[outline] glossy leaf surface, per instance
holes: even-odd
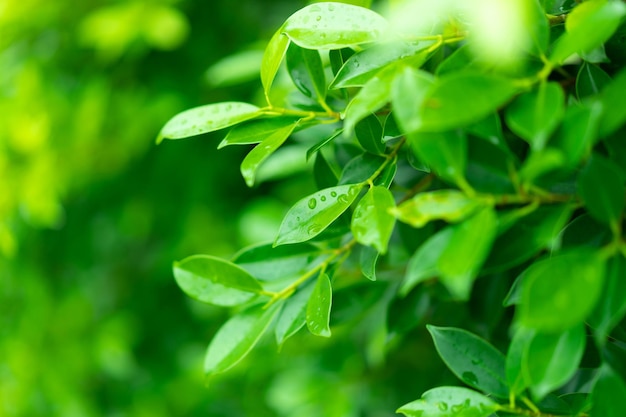
[[[462,329],[447,327],[438,327],[427,325],[428,330],[433,338],[435,345],[440,356],[453,373],[466,384],[499,398],[508,398],[509,393],[505,373],[505,358],[503,354],[485,340]]]
[[[279,346],[283,344],[286,340],[297,332],[306,325],[306,321],[307,305],[315,287],[314,283],[310,283],[296,290],[295,294],[291,295],[285,302],[278,316],[275,328],[275,333],[276,341]]]
[[[222,306],[235,306],[246,302],[262,291],[261,285],[247,271],[236,265],[222,259],[206,255],[194,255],[174,263],[174,276],[179,287],[189,296],[199,301]]]
[[[306,323],[307,327],[312,334],[318,336],[327,337],[331,337],[330,322],[330,316],[332,301],[332,289],[330,280],[327,274],[323,273],[318,277],[306,307]]]
[[[319,52],[315,50],[306,49],[293,44],[288,47],[286,55],[286,63],[291,79],[295,85],[305,96],[318,99],[324,99],[326,94],[326,84],[324,70]]]
[[[417,132],[409,135],[408,139],[412,150],[421,161],[429,166],[444,179],[457,183],[461,183],[465,182],[464,176],[467,163],[467,139],[463,131],[459,130],[433,133],[423,132]]]
[[[475,391],[461,387],[438,387],[425,392],[420,399],[407,404],[398,409],[396,413],[401,413],[408,417],[486,417],[490,416],[499,408],[498,404],[489,398]]]
[[[400,290],[400,294],[404,296],[412,289],[421,282],[439,275],[438,261],[445,248],[448,247],[453,236],[453,228],[447,227],[428,238],[418,249],[408,262],[407,269],[404,281]]]
[[[345,211],[347,210],[358,195],[362,187],[361,185],[354,185],[348,184],[321,190],[313,194],[298,201],[287,213],[281,225],[275,245],[303,242],[317,236]]]
[[[435,220],[444,220],[451,223],[455,223],[464,219],[473,213],[481,205],[480,201],[468,197],[462,192],[455,190],[439,190],[430,192],[424,192],[401,204],[392,212],[399,220],[409,224],[414,227],[422,227],[428,223]]]
[[[218,331],[211,341],[206,354],[204,364],[204,370],[207,375],[219,373],[223,372],[233,367],[245,357],[258,341],[266,330],[280,309],[281,304],[274,304],[269,309],[264,309],[259,305],[251,307],[248,309],[231,317]]]
[[[387,250],[387,245],[392,233],[395,222],[394,216],[389,211],[396,206],[393,196],[389,190],[384,187],[376,186],[369,189],[357,205],[353,214],[351,227],[355,240],[364,245],[372,246],[383,255]]]
[[[226,136],[218,146],[218,149],[232,145],[247,145],[260,143],[272,135],[281,130],[296,123],[298,119],[291,117],[272,117],[272,118],[253,120],[243,124],[239,124],[231,129]]]
[[[305,273],[311,265],[315,265],[316,261],[321,255],[320,249],[308,243],[293,245],[287,245],[273,248],[271,244],[262,244],[249,247],[244,249],[234,256],[233,262],[246,270],[250,274],[259,280],[272,281],[283,278],[294,277]]]
[[[434,77],[429,72],[417,70],[407,65],[399,71],[392,84],[391,99],[394,111],[393,115],[402,131],[406,133],[417,131],[423,125],[423,118],[421,114],[421,108],[425,100],[427,95],[435,81]]]
[[[251,104],[240,102],[223,102],[197,107],[181,112],[168,121],[162,129],[159,136],[157,143],[164,139],[179,139],[219,130],[259,116],[262,114],[259,108]]]
[[[368,9],[348,4],[331,2],[324,2],[307,6],[299,10],[288,18],[283,27],[284,33],[295,43],[305,48],[314,49],[338,49],[377,40],[387,30],[387,22],[382,16]]]
[[[282,27],[272,37],[265,49],[261,65],[260,76],[266,98],[269,100],[269,92],[278,71],[287,51],[290,42],[288,37],[283,34]]]
[[[382,142],[383,132],[382,126],[375,115],[372,115],[362,120],[355,125],[355,134],[362,147],[367,151],[374,154],[383,154],[385,149],[384,143]]]

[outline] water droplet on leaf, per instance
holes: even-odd
[[[308,206],[310,209],[314,209],[315,208],[317,204],[317,200],[315,198],[311,198],[308,202]]]
[[[326,201],[326,196],[322,196],[320,197],[321,201],[324,201],[322,202]]]

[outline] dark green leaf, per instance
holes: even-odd
[[[251,187],[254,185],[256,173],[263,161],[278,149],[289,137],[299,122],[297,120],[295,123],[276,130],[272,133],[259,144],[253,148],[243,160],[240,167],[242,175],[247,185]]]
[[[366,8],[342,3],[317,3],[302,8],[289,17],[283,27],[284,33],[295,43],[304,48],[313,49],[338,49],[359,44],[376,41],[387,29],[387,22],[382,16]]]
[[[430,237],[424,242],[410,259],[408,264],[405,278],[399,293],[404,296],[421,282],[439,275],[438,262],[441,255],[450,242],[453,236],[453,231],[451,227],[447,227],[438,232]]]
[[[275,328],[275,335],[277,343],[280,346],[290,337],[299,331],[306,323],[306,317],[307,305],[315,287],[314,283],[309,283],[296,291],[291,297],[286,300],[277,320]]]
[[[386,161],[386,158],[368,153],[364,153],[352,159],[345,165],[338,184],[355,184],[364,182],[370,179],[381,167]]]
[[[174,263],[173,271],[177,284],[188,296],[203,302],[223,306],[234,306],[247,302],[263,290],[260,284],[250,274],[240,267],[222,259],[206,255],[194,255]]]
[[[531,392],[536,400],[542,399],[550,392],[566,383],[574,374],[577,370],[585,348],[585,333],[584,326],[582,323],[562,332],[553,334],[537,333],[531,338],[523,356],[523,371]]]
[[[533,264],[525,271],[525,275],[522,285],[522,298],[517,311],[522,324],[542,332],[562,332],[583,322],[593,309],[602,290],[604,271],[604,263],[596,251],[589,248],[580,247],[557,254],[549,258],[538,261]]]
[[[212,340],[209,346],[205,357],[204,368],[205,374],[209,375],[223,372],[233,367],[245,357],[255,345],[266,330],[278,312],[281,306],[280,304],[275,304],[267,309],[263,309],[261,305],[257,305],[237,314],[229,319],[218,331]]]
[[[602,223],[609,224],[614,230],[618,230],[625,204],[624,181],[620,169],[610,160],[598,154],[594,154],[580,174],[578,178],[578,189],[581,196],[590,215],[596,220]]]
[[[259,117],[263,113],[258,107],[251,104],[240,102],[223,102],[198,107],[190,109],[178,114],[168,121],[162,129],[157,140],[158,143],[164,139],[179,139],[202,134],[226,128],[253,118]]]
[[[371,247],[367,246],[362,246],[360,252],[359,261],[359,265],[362,273],[366,278],[372,281],[376,281],[376,265],[379,256],[379,252],[375,249]]]
[[[282,222],[277,238],[275,242],[275,246],[285,244],[302,242],[310,239],[318,235],[323,231],[349,207],[359,194],[362,185],[347,184],[321,190],[298,201],[288,212]]]
[[[441,275],[440,280],[455,298],[463,300],[469,299],[473,283],[490,251],[497,232],[497,218],[492,208],[485,207],[462,222],[452,226],[452,235],[450,242],[441,255],[437,264]]]
[[[498,113],[494,113],[467,127],[467,132],[478,137],[486,140],[493,145],[497,147],[507,154],[511,154],[503,135],[502,126]]]
[[[576,82],[576,93],[579,99],[597,94],[607,85],[611,82],[610,76],[598,66],[587,62],[583,62],[577,75]]]
[[[479,200],[467,197],[464,193],[456,190],[435,190],[437,191],[419,193],[414,197],[404,202],[393,210],[393,214],[401,221],[409,224],[414,227],[422,227],[428,223],[435,220],[444,220],[451,223],[455,223],[463,220],[477,210],[483,203]]]
[[[385,145],[382,141],[383,132],[382,127],[378,119],[375,115],[370,115],[357,123],[355,126],[355,132],[357,139],[363,148],[370,153],[379,155],[384,153],[385,149]]]
[[[273,117],[271,118],[254,120],[247,123],[238,125],[232,128],[218,146],[218,149],[231,145],[247,145],[260,143],[276,132],[281,130],[296,123],[298,119],[291,117]]]
[[[606,338],[614,327],[623,319],[626,314],[626,275],[626,258],[620,254],[617,254],[607,262],[606,271],[602,293],[597,304],[588,321],[594,332],[594,335],[598,344],[602,345],[606,342]]]
[[[336,131],[331,135],[323,139],[307,150],[306,158],[307,162],[311,157],[313,155],[319,151],[328,144],[330,143],[338,137],[343,134],[343,129],[342,131],[341,129]]]
[[[605,88],[600,97],[603,108],[602,119],[599,128],[601,137],[606,137],[624,125],[626,121],[626,106],[623,105],[624,91],[626,91],[626,70],[622,69],[610,84]],[[617,4],[613,2],[611,4]]]
[[[578,166],[581,160],[589,154],[593,145],[596,141],[598,127],[602,112],[602,107],[599,102],[581,104],[568,106],[565,112],[562,123],[551,141],[551,145],[562,151],[562,154],[566,157],[568,166],[573,167]]]
[[[520,95],[507,107],[505,115],[507,124],[512,131],[529,143],[534,150],[540,150],[544,148],[550,136],[557,127],[563,116],[565,107],[565,96],[562,87],[556,82],[539,83],[538,88],[526,93]]]
[[[626,406],[626,382],[621,378],[607,365],[603,365],[600,369],[599,373],[592,392],[592,408],[590,413],[590,417],[622,417]]]
[[[241,251],[234,257],[233,262],[237,264],[259,280],[274,281],[279,279],[296,277],[308,271],[310,267],[315,265],[317,259],[322,253],[320,249],[308,243],[275,247],[270,244],[264,244],[252,246]]]
[[[489,417],[500,408],[499,405],[489,398],[472,390],[461,387],[440,387],[429,390],[422,395],[422,399],[411,402],[399,408],[396,412],[401,413],[408,417]]]
[[[289,74],[294,84],[305,96],[319,100],[323,100],[326,95],[326,84],[324,70],[319,52],[315,50],[307,49],[301,47],[295,44],[290,44],[286,54],[286,63]]]
[[[524,356],[532,339],[536,333],[532,330],[526,329],[520,326],[516,331],[511,341],[506,357],[506,376],[508,385],[511,391],[515,396],[521,393],[528,387],[528,383],[524,374]]]
[[[457,377],[470,386],[499,398],[508,398],[509,390],[506,382],[505,367],[505,358],[503,354],[485,340],[465,330],[451,327],[437,327],[427,324],[427,329],[431,333],[437,350],[440,356],[449,368]]]
[[[324,273],[319,275],[317,281],[307,304],[306,311],[306,325],[310,332],[314,335],[326,337],[331,337],[331,331],[329,325],[332,300],[332,289],[330,280],[327,274]]]
[[[408,139],[412,150],[421,161],[429,166],[443,178],[450,181],[460,184],[465,183],[465,171],[467,163],[467,139],[463,131],[459,130],[436,133],[417,132],[409,135]]]
[[[393,196],[389,190],[384,187],[378,186],[371,187],[357,205],[353,214],[351,228],[353,234],[356,241],[363,245],[373,246],[381,254],[386,254],[388,242],[395,224],[395,218],[389,211],[396,206]]]
[[[340,49],[329,50],[329,59],[333,75],[337,75],[341,68],[354,53],[354,50],[350,48],[344,48]],[[335,82],[331,82],[331,86]]]
[[[320,189],[332,187],[338,185],[338,178],[334,171],[329,164],[321,151],[316,154],[313,170],[316,185]]]

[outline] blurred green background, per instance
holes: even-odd
[[[386,416],[430,386],[452,381],[430,348],[424,348],[424,331],[414,333],[383,367],[379,347],[360,343],[360,329],[343,338],[340,325],[331,341],[303,335],[278,352],[271,341],[263,343],[247,360],[225,376],[205,382],[201,368],[206,345],[229,312],[190,301],[176,286],[171,271],[172,261],[200,252],[229,258],[241,247],[267,238],[286,209],[312,186],[306,176],[293,176],[290,180],[246,189],[238,167],[246,149],[231,147],[216,152],[221,134],[154,145],[159,128],[173,115],[190,107],[223,100],[256,100],[260,84],[254,72],[264,43],[284,19],[307,2],[288,0],[84,0],[2,0],[0,7],[0,416]],[[221,58],[246,50],[234,67],[206,71]],[[231,86],[220,85],[222,74],[236,71],[244,82]],[[358,315],[347,296],[337,314]],[[358,297],[383,290],[371,284]]]

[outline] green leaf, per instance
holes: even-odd
[[[459,184],[464,184],[465,180],[464,176],[467,163],[467,139],[465,133],[461,130],[455,130],[453,131],[432,133],[422,132],[413,133],[408,136],[408,140],[412,150],[421,161],[429,166],[443,178],[449,181]]]
[[[344,130],[347,135],[351,135],[357,123],[361,120],[383,107],[390,99],[391,88],[396,72],[397,65],[390,65],[380,72],[366,83],[348,105],[345,111],[344,122]]]
[[[341,49],[329,50],[329,59],[332,73],[336,76],[342,67],[347,61],[355,52],[352,48],[343,48]],[[331,89],[333,82],[335,81],[331,81]]]
[[[493,209],[489,207],[485,207],[462,222],[452,226],[452,235],[450,242],[441,255],[438,261],[438,268],[441,273],[440,280],[455,298],[463,300],[469,299],[473,283],[490,251],[496,235],[498,221]]]
[[[577,370],[585,348],[585,332],[584,327],[582,323],[562,332],[551,334],[535,333],[529,342],[528,346],[523,355],[523,371],[533,397],[537,400],[543,399],[547,394],[566,383],[574,374]]]
[[[599,135],[604,138],[619,129],[626,121],[626,106],[623,105],[624,91],[626,91],[626,70],[622,69],[610,84],[605,88],[600,97],[603,108],[602,119],[599,125]]]
[[[506,373],[507,383],[512,393],[515,395],[522,393],[528,386],[524,373],[523,365],[524,361],[524,356],[532,339],[535,335],[535,331],[520,327],[516,331],[509,346],[506,357]]]
[[[387,21],[380,15],[368,9],[362,7],[346,4],[330,2],[323,2],[309,5],[299,10],[289,17],[283,27],[283,32],[295,43],[304,48],[313,49],[338,49],[375,41],[381,37],[387,29]]]
[[[318,235],[345,211],[346,211],[359,194],[362,185],[347,184],[321,190],[300,200],[289,210],[282,222],[277,238],[275,242],[275,246],[306,241]]]
[[[431,88],[434,83],[434,77],[429,73],[405,65],[397,75],[393,81],[391,93],[391,99],[394,111],[393,114],[401,130],[406,133],[417,131],[423,125],[423,120],[420,110],[426,98],[427,93]]]
[[[478,137],[486,140],[491,144],[497,147],[507,154],[510,154],[511,152],[504,138],[500,117],[498,113],[493,113],[486,117],[466,128],[467,132]]]
[[[570,217],[574,207],[567,204],[542,206],[520,219],[512,226],[498,237],[493,246],[493,250],[485,263],[484,271],[491,273],[506,270],[521,264],[534,256],[542,250],[553,247],[560,233]]]
[[[265,96],[269,104],[269,92],[273,82],[287,51],[290,42],[288,37],[283,32],[282,26],[273,36],[265,49],[261,65],[260,75]]]
[[[465,383],[474,388],[481,390],[498,398],[508,398],[509,390],[506,382],[505,367],[505,358],[503,354],[485,340],[465,330],[451,327],[439,327],[427,325],[428,330],[433,338],[437,351],[450,370]]]
[[[319,189],[322,189],[332,187],[338,185],[338,178],[334,171],[324,156],[322,152],[318,152],[314,163],[313,172],[316,184]]]
[[[589,96],[592,96],[597,94],[607,85],[611,83],[611,77],[597,65],[589,63],[585,61],[581,66],[577,75],[576,82],[576,93],[579,99]]]
[[[276,132],[281,130],[296,123],[299,119],[291,117],[271,117],[252,121],[233,127],[218,146],[218,149],[232,145],[247,145],[260,143]]]
[[[545,82],[539,84],[538,88],[526,93],[519,95],[507,108],[505,114],[507,124],[512,131],[529,143],[534,150],[540,150],[544,148],[550,136],[557,127],[563,116],[565,108],[565,96],[562,88],[557,82]]]
[[[315,50],[307,49],[301,47],[295,44],[290,44],[286,54],[286,63],[289,74],[295,86],[307,97],[323,100],[326,95],[326,84],[324,70],[319,52]]]
[[[363,275],[368,279],[372,281],[376,281],[376,265],[379,256],[379,252],[375,249],[371,247],[367,246],[363,246],[360,251],[359,262],[360,269]]]
[[[565,112],[562,123],[551,141],[551,145],[559,149],[566,158],[568,167],[574,167],[578,166],[583,158],[589,155],[597,137],[597,133],[602,112],[602,105],[596,102],[579,105],[572,105],[568,106]]]
[[[205,358],[204,367],[205,374],[209,375],[223,372],[231,368],[241,361],[251,350],[266,330],[280,309],[281,304],[276,303],[266,310],[260,305],[254,306],[232,317],[219,329],[209,345]]]
[[[385,145],[382,140],[383,134],[382,126],[375,115],[370,115],[357,123],[355,126],[355,132],[357,139],[363,148],[367,151],[374,154],[379,155],[383,154],[385,150]]]
[[[277,247],[272,247],[272,244],[265,244],[255,245],[244,249],[234,256],[233,262],[244,269],[250,274],[260,280],[268,281],[272,281],[299,276],[308,271],[311,266],[315,265],[322,252],[319,248],[308,243],[293,245],[288,245]]]
[[[331,331],[329,325],[332,300],[332,289],[330,280],[327,274],[321,273],[318,278],[312,293],[307,304],[306,311],[306,325],[310,332],[314,335],[325,337],[331,337]]]
[[[585,204],[586,208],[591,216],[600,223],[609,224],[615,232],[620,229],[619,225],[625,205],[624,182],[620,169],[610,160],[598,154],[594,154],[579,175],[577,184],[579,193]]]
[[[343,134],[343,129],[338,129],[333,133],[329,136],[323,139],[307,150],[306,157],[307,162],[311,157],[311,156],[317,153],[324,147],[330,143]]]
[[[498,109],[517,93],[518,89],[514,81],[496,75],[461,71],[437,78],[434,84],[427,93],[420,110],[421,123],[420,130],[424,131],[437,132],[445,131],[466,126],[479,121]]]
[[[433,278],[439,274],[438,261],[445,248],[449,245],[453,235],[453,228],[447,227],[431,236],[424,242],[410,259],[408,263],[405,278],[399,292],[402,296],[406,296],[415,286],[427,279]]]
[[[451,223],[455,223],[463,220],[476,211],[483,203],[475,199],[467,197],[465,194],[457,190],[438,190],[429,192],[423,192],[404,202],[391,212],[401,221],[407,223],[414,227],[422,227],[428,223],[435,220],[444,220]]]
[[[597,304],[588,321],[593,330],[597,344],[601,346],[605,344],[606,338],[617,324],[623,319],[626,314],[626,278],[626,258],[618,253],[607,262],[606,271],[602,293]]]
[[[589,248],[579,247],[536,262],[527,269],[522,284],[522,294],[517,313],[522,324],[528,327],[544,332],[562,332],[583,322],[593,309],[602,290],[604,271],[604,263],[596,251]]]
[[[244,50],[224,58],[209,67],[205,73],[204,77],[208,85],[212,88],[228,87],[255,80],[258,78],[263,55],[263,51],[254,49],[252,50]]]
[[[357,205],[352,217],[351,229],[355,239],[360,244],[374,247],[382,254],[386,253],[389,240],[395,224],[395,218],[390,214],[390,210],[395,207],[395,202],[392,194],[387,188],[380,186],[375,186],[370,188]]]
[[[437,387],[426,392],[422,395],[422,399],[411,402],[399,408],[396,412],[401,413],[408,417],[489,417],[500,408],[499,405],[489,398],[481,394],[469,389],[461,387]]]
[[[618,28],[622,19],[626,14],[626,5],[620,2],[612,1],[589,1],[575,7],[566,20],[566,32],[555,41],[549,58],[552,63],[559,65],[572,55],[589,52],[605,43]]]
[[[250,274],[240,267],[222,259],[206,255],[194,255],[174,263],[173,271],[178,286],[189,296],[199,301],[221,306],[233,306],[245,303],[261,292],[263,288]]]
[[[604,364],[600,369],[599,373],[591,394],[593,406],[589,414],[592,417],[622,417],[626,406],[626,382],[608,366]]]
[[[384,157],[367,153],[363,153],[350,160],[345,166],[342,172],[339,184],[353,184],[365,182],[371,178],[381,167],[386,161]]]
[[[428,46],[423,43],[408,42],[402,41],[395,41],[378,44],[352,55],[343,65],[332,82],[331,88],[361,87],[387,65],[408,57],[413,57],[415,60],[415,54],[423,50]],[[423,58],[427,58],[425,52]]]
[[[530,33],[530,37],[532,40],[531,52],[536,56],[540,56],[544,55],[549,46],[550,34],[550,24],[545,11],[539,1],[532,1],[530,2],[524,3],[526,7],[525,26]]]
[[[253,148],[243,160],[240,167],[242,175],[247,185],[250,187],[254,186],[256,172],[260,165],[286,141],[292,133],[295,128],[298,124],[298,120],[296,122],[276,130],[272,133],[259,144]]]
[[[312,282],[299,289],[285,301],[284,305],[277,319],[275,330],[276,343],[280,346],[290,337],[297,333],[300,329],[306,325],[306,319],[307,305],[313,293],[315,285]]]
[[[262,112],[258,107],[251,104],[240,102],[222,102],[201,106],[184,111],[178,114],[168,121],[162,129],[157,140],[157,143],[165,139],[179,139],[202,134],[222,129],[260,116]]]

